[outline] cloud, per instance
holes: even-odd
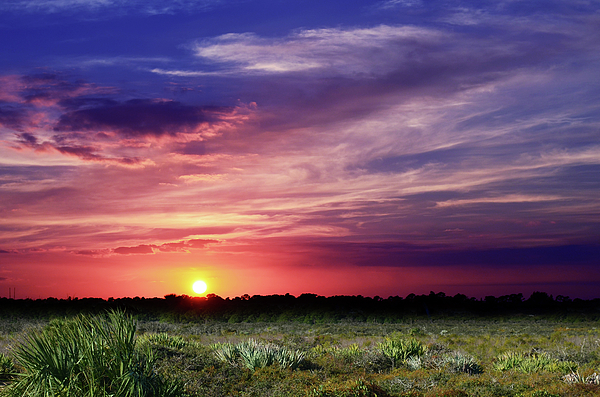
[[[80,79],[73,79],[62,73],[51,71],[39,71],[41,72],[20,76],[19,89],[18,95],[23,99],[24,103],[42,107],[47,106],[52,106],[63,100],[74,97],[79,97],[85,95],[114,94],[116,90],[111,87],[103,87],[88,83]]]
[[[207,61],[223,64],[226,72],[230,68],[235,68],[238,73],[261,74],[300,72],[314,72],[319,74],[368,77],[388,73],[404,61],[408,61],[411,56],[411,52],[440,44],[443,37],[442,33],[431,29],[416,27],[382,25],[377,27],[362,29],[325,29],[303,30],[280,39],[274,38],[263,38],[251,33],[236,34],[232,33],[197,42],[193,48],[195,55]]]
[[[189,70],[185,72],[220,74],[222,84],[241,87],[242,94],[260,104],[262,109],[277,109],[261,119],[262,130],[286,131],[360,119],[404,104],[423,106],[423,112],[432,111],[428,102],[450,102],[441,106],[471,101],[477,91],[490,93],[513,79],[523,78],[542,79],[547,76],[567,76],[568,58],[582,59],[592,55],[598,46],[593,38],[600,38],[591,20],[538,21],[530,15],[530,23],[500,23],[507,18],[501,15],[472,31],[449,29],[447,24],[397,25],[383,25],[359,28],[301,29],[282,37],[268,37],[249,32],[227,34],[193,43],[192,51],[201,63],[197,71]],[[534,82],[523,80],[522,86]]]
[[[377,3],[375,7],[385,10],[391,9],[399,7],[414,7],[423,5],[422,0],[387,0]]]
[[[192,240],[165,243],[158,245],[140,245],[132,247],[120,247],[113,249],[113,252],[117,254],[131,255],[144,254],[153,254],[157,252],[178,252],[185,253],[189,252],[189,249],[204,249],[210,244],[215,244],[220,242],[218,240],[206,239],[190,239]],[[97,251],[84,251],[86,255],[96,255]],[[80,251],[76,253],[82,252]]]
[[[217,75],[221,73],[216,72],[189,71],[179,70],[166,70],[158,68],[150,69],[150,72],[158,74],[165,75],[183,77],[193,77],[204,76]]]
[[[9,128],[14,129],[20,129],[27,117],[27,113],[24,109],[0,102],[0,126]]]
[[[535,196],[515,194],[496,197],[483,197],[474,199],[449,200],[437,202],[436,205],[440,207],[473,205],[480,204],[491,204],[496,203],[500,204],[513,203],[535,203],[549,201],[564,200],[568,200],[568,197],[548,196]]]
[[[147,0],[142,2],[126,0],[4,0],[0,6],[0,10],[21,13],[36,13],[50,14],[63,13],[70,14],[83,13],[88,15],[91,14],[101,19],[128,14],[144,14],[149,15],[172,14],[176,12],[186,12],[207,10],[220,3],[220,0],[179,0],[175,2],[167,0]]]
[[[223,35],[194,43],[196,72],[184,62],[153,70],[153,79],[178,81],[184,90],[191,81],[199,90],[180,101],[151,98],[134,99],[91,84],[54,73],[4,80],[0,118],[6,122],[1,160],[14,166],[0,168],[1,221],[8,226],[1,246],[55,248],[73,254],[130,261],[117,255],[150,255],[140,260],[157,260],[168,255],[231,256],[246,250],[256,257],[278,250],[288,259],[297,256],[308,263],[373,266],[424,266],[444,262],[508,266],[510,258],[520,255],[542,265],[544,261],[563,265],[571,252],[583,246],[600,231],[593,217],[600,209],[597,197],[599,182],[597,51],[597,34],[583,18],[578,26],[573,21],[543,17],[545,24],[498,18],[490,11],[471,25],[431,21],[418,26],[345,27],[299,30],[279,38],[249,33]],[[110,161],[147,166],[136,168],[105,167]],[[289,238],[298,244],[276,245],[274,241]],[[230,103],[225,107],[206,107],[205,103]],[[237,97],[261,106],[242,106]],[[419,7],[418,2],[404,1],[403,6]],[[576,247],[553,251],[550,246]],[[532,248],[507,252],[510,247]],[[466,255],[476,247],[478,254]]]
[[[98,106],[72,111],[62,115],[53,129],[58,132],[67,131],[99,131],[116,132],[125,137],[174,135],[189,132],[197,132],[209,124],[218,122],[222,116],[232,112],[232,108],[204,107],[192,106],[173,101],[135,99],[120,103],[106,103]]]
[[[20,132],[30,132],[41,129],[47,129],[57,111],[63,106],[70,103],[69,101],[75,102],[77,98],[82,98],[88,95],[102,95],[115,94],[115,89],[108,87],[102,87],[79,80],[70,78],[64,74],[48,71],[43,71],[20,76],[14,75],[0,76],[0,126]]]
[[[18,135],[18,143],[23,147],[27,147],[39,152],[46,152],[54,150],[62,154],[78,157],[82,160],[107,163],[111,163],[119,165],[132,167],[140,165],[144,165],[147,161],[134,157],[109,157],[99,154],[102,148],[98,147],[70,144],[60,137],[55,137],[54,141],[44,141],[42,144],[37,137],[30,133],[22,133]]]
[[[226,107],[190,105],[167,99],[141,99],[119,100],[113,89],[100,87],[80,80],[73,81],[58,73],[42,72],[23,76],[6,76],[0,79],[0,95],[9,101],[0,101],[0,137],[12,135],[14,144],[9,146],[14,150],[31,149],[38,155],[57,153],[78,158],[82,160],[131,167],[144,166],[153,162],[150,157],[157,152],[150,149],[171,143],[175,145],[174,151],[186,155],[206,153],[204,140],[218,135],[224,130],[240,125],[250,118],[255,109],[253,104],[245,105],[240,102],[235,106]]]
[[[103,250],[94,250],[89,249],[85,250],[78,250],[71,252],[77,255],[89,256],[94,257],[105,257],[111,254],[110,250],[105,249]]]
[[[187,241],[187,245],[190,247],[195,248],[205,248],[210,244],[216,244],[220,242],[221,241],[209,239],[192,239]]]
[[[441,27],[407,26],[382,25],[368,28],[334,28],[301,30],[282,38],[261,37],[253,33],[232,33],[198,41],[191,48],[197,57],[228,74],[235,72],[241,75],[262,75],[295,74],[371,80],[387,76],[408,87],[416,83],[421,86],[423,77],[434,79],[436,84],[453,76],[465,78],[474,73],[480,74],[471,80],[494,79],[500,76],[484,75],[505,70],[509,67],[527,66],[536,64],[578,46],[592,44],[592,39],[580,31],[574,31],[568,22],[561,22],[562,28],[552,34],[547,32],[545,24],[513,25],[498,29],[495,35],[478,35],[454,32]],[[588,21],[582,30],[591,29],[592,22]],[[514,34],[522,35],[521,40],[512,40]],[[154,72],[166,74],[170,72],[161,69]],[[188,73],[205,73],[200,71]]]
[[[140,246],[130,247],[119,247],[114,249],[113,252],[117,254],[127,255],[142,254],[153,254],[154,252],[153,247],[155,246],[147,245],[138,245]]]

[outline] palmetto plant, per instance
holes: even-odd
[[[470,375],[482,373],[483,369],[481,365],[471,356],[463,353],[458,352],[454,352],[454,353],[446,355],[443,360],[446,365],[451,372],[461,372],[466,373]]]
[[[600,375],[595,372],[587,377],[580,375],[578,371],[576,372],[572,372],[562,377],[562,380],[567,383],[572,384],[580,383],[587,384],[591,384],[600,385]]]
[[[0,353],[0,382],[3,382],[12,378],[16,371],[14,364],[11,358],[4,355],[4,354]]]
[[[214,353],[218,360],[225,362],[231,365],[235,365],[239,357],[239,352],[236,345],[229,343],[223,343],[219,344],[215,344],[211,345],[212,350],[213,348]]]
[[[415,339],[408,339],[388,338],[380,343],[378,347],[383,355],[389,359],[393,367],[405,364],[408,359],[412,357],[420,357],[426,352],[427,348],[419,341]]]
[[[138,345],[149,346],[156,346],[173,349],[181,349],[191,344],[180,336],[176,336],[165,333],[148,333],[138,337],[137,342]]]
[[[271,344],[267,344],[259,342],[253,339],[250,339],[234,345],[229,343],[212,345],[216,356],[220,360],[235,366],[238,362],[250,370],[254,370],[276,364],[286,368],[296,369],[304,359],[305,353],[298,350],[293,350]]]
[[[135,344],[135,322],[121,312],[110,312],[104,317],[79,316],[70,320],[54,320],[40,331],[29,334],[14,352],[15,358],[25,371],[16,381],[2,392],[8,396],[17,396],[46,397],[55,396],[68,397],[72,396],[83,397],[101,396],[132,397],[176,396],[181,394],[180,387],[176,384],[165,382],[153,372],[153,358],[137,350]]]
[[[497,357],[494,364],[494,368],[501,371],[512,370],[528,373],[533,373],[541,371],[569,373],[577,368],[577,364],[570,361],[560,361],[551,357],[546,353],[538,353],[528,354],[512,352],[507,352]]]

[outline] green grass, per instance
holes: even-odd
[[[3,380],[7,385],[0,393],[6,396],[122,396],[251,397],[358,397],[362,396],[397,397],[569,397],[600,396],[600,322],[569,324],[531,318],[472,320],[453,319],[413,321],[397,324],[353,323],[308,324],[300,323],[231,323],[222,322],[188,323],[136,322],[120,312],[98,317],[82,316],[64,320],[54,320],[42,327],[38,325],[1,335],[5,343],[4,356],[0,356],[0,370],[6,362]]]

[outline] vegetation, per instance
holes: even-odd
[[[192,313],[170,316],[164,311],[157,318],[141,310],[111,311],[101,314],[76,314],[45,320],[13,316],[0,322],[0,384],[0,396],[137,396],[221,397],[225,396],[354,397],[461,397],[571,397],[600,396],[600,322],[593,312],[564,317],[542,311],[535,314],[491,315],[479,316],[438,311],[429,302],[429,315],[405,315],[398,321],[373,320],[352,321],[346,317],[333,321],[315,321],[316,314],[305,313],[303,318],[291,316],[285,321],[269,316],[269,321],[257,321],[260,314],[249,321],[229,321],[230,315],[218,320],[207,317],[193,317]]]
[[[29,333],[14,351],[15,359],[23,369],[16,380],[3,390],[6,396],[65,396],[77,396],[81,397],[94,396],[121,396],[125,397],[152,396],[176,396],[182,394],[176,382],[164,382],[153,370],[154,363],[151,351],[147,354],[135,349],[135,322],[120,312],[111,312],[105,317],[78,316],[69,320],[54,320],[39,332]]]
[[[234,344],[229,343],[212,345],[218,359],[231,365],[235,366],[240,364],[249,369],[254,370],[267,367],[273,365],[278,365],[283,368],[297,369],[304,358],[304,353],[297,350],[292,350],[282,346],[278,346],[270,343],[262,343],[250,338],[249,340]]]
[[[192,297],[184,295],[168,295],[163,298],[124,298],[103,300],[98,298],[40,299],[36,300],[26,299],[19,300],[0,298],[0,318],[16,320],[16,326],[28,319],[48,319],[73,315],[79,313],[100,314],[110,310],[122,310],[134,315],[139,319],[169,322],[225,322],[232,324],[255,322],[276,322],[280,323],[299,322],[309,324],[347,322],[404,323],[416,318],[434,319],[439,318],[482,318],[526,316],[533,315],[560,321],[571,322],[581,320],[600,320],[600,299],[587,300],[573,299],[563,296],[554,297],[542,292],[535,292],[526,300],[521,293],[497,297],[489,296],[484,299],[469,298],[461,293],[453,296],[432,292],[427,295],[390,296],[386,300],[380,297],[346,296],[325,297],[312,294],[303,294],[297,297],[290,295],[251,296],[245,295],[231,299],[209,294],[205,297]]]

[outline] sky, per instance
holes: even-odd
[[[433,291],[479,297],[538,292],[588,299],[600,295],[600,0],[523,1],[399,0],[3,0],[0,9],[0,295],[20,298],[115,297],[193,295],[192,282],[204,279],[210,292],[222,296],[315,293],[321,295],[405,296]]]

